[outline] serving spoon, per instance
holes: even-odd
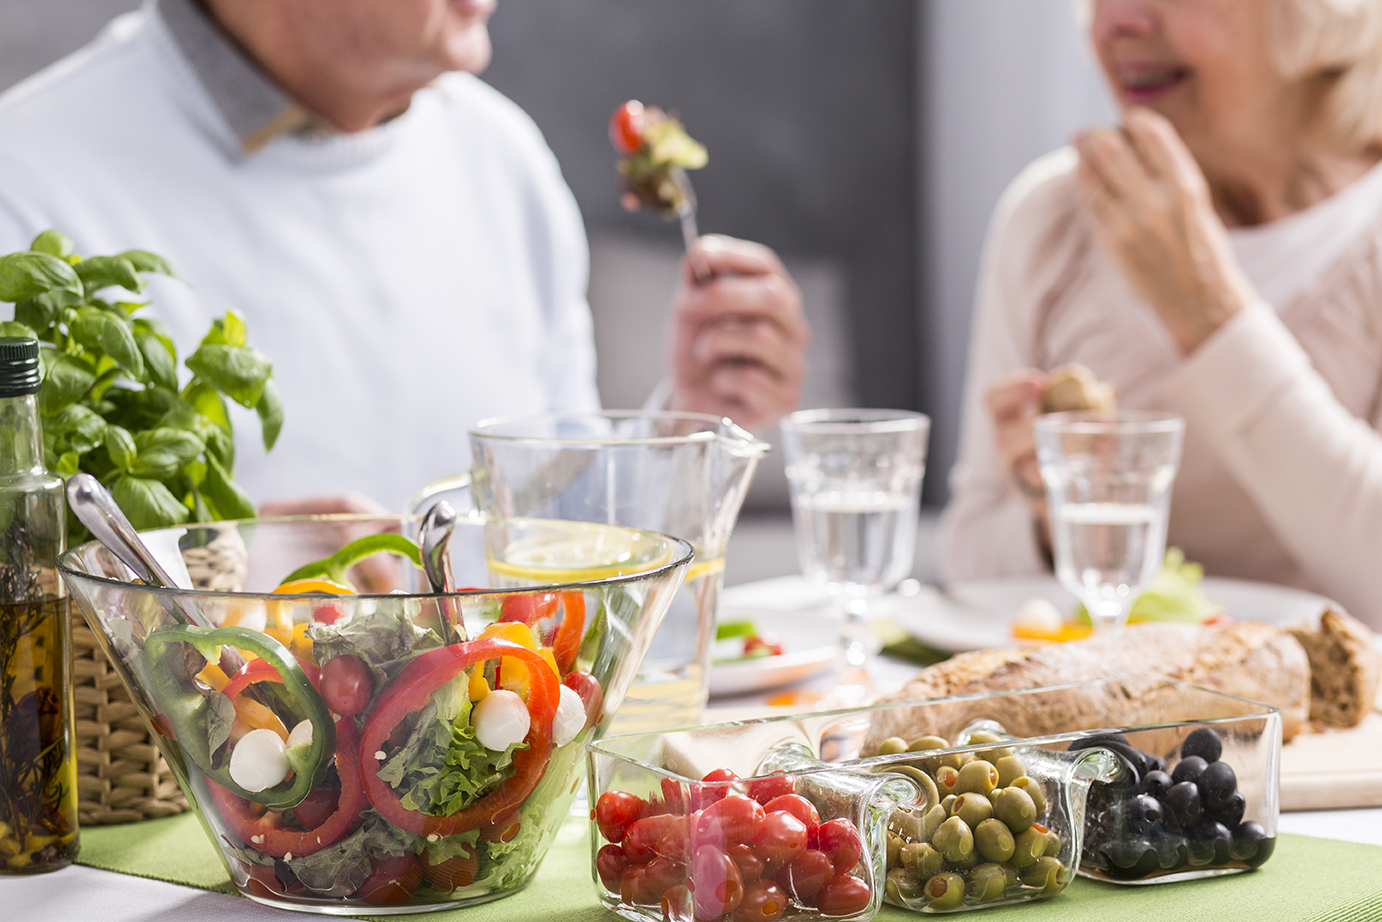
[[[456,511],[447,501],[439,501],[428,509],[419,528],[418,542],[420,546],[423,568],[432,592],[438,594],[450,594],[455,592],[449,545],[456,523]],[[448,620],[456,634],[458,642],[465,642],[467,638],[461,613],[456,607],[454,599],[444,598],[439,601],[448,615]]]
[[[90,474],[80,473],[69,478],[66,488],[66,495],[69,507],[95,538],[121,561],[145,584],[157,588],[179,588],[141,539],[106,487]],[[172,599],[179,616],[188,623],[209,629],[215,627],[191,600],[174,593]],[[229,676],[245,665],[244,657],[234,647],[222,646],[222,666]]]

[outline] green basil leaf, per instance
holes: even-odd
[[[178,386],[175,355],[168,347],[163,339],[152,333],[143,331],[136,327],[133,335],[150,376],[155,383],[176,392]]]
[[[64,308],[69,308],[81,303],[81,297],[66,290],[53,290],[26,299],[17,303],[15,309],[15,320],[25,323],[36,330],[45,329],[53,324]]]
[[[205,448],[203,440],[193,433],[182,429],[162,427],[136,433],[135,440],[138,455],[129,472],[137,476],[148,476],[164,479],[172,477],[188,462],[202,453]]]
[[[143,279],[129,260],[119,256],[95,256],[83,260],[75,265],[74,270],[82,282],[88,297],[97,291],[110,287],[119,287],[136,293],[143,290]]]
[[[102,416],[82,404],[74,403],[65,407],[53,416],[44,418],[43,423],[45,436],[50,432],[67,443],[67,447],[79,454],[83,454],[99,446],[104,440],[106,432],[107,422]]]
[[[206,501],[198,488],[194,485],[190,491],[192,499],[191,520],[198,523],[204,523],[217,520],[217,516]]]
[[[214,504],[218,513],[226,518],[233,519],[256,518],[256,511],[253,503],[245,492],[231,480],[230,476],[213,455],[208,455],[208,463],[205,480],[202,485],[202,491],[210,502]]]
[[[150,272],[176,278],[180,278],[169,262],[159,255],[140,249],[133,249],[122,252],[118,255],[132,264],[135,269],[140,272]]]
[[[265,385],[272,373],[272,365],[268,358],[254,349],[242,346],[203,344],[184,362],[195,374],[246,408],[253,408],[260,398]]]
[[[203,381],[194,380],[181,394],[183,400],[201,414],[228,431],[231,427],[223,397],[212,385]]]
[[[75,451],[70,451],[62,454],[58,459],[55,465],[54,470],[60,475],[66,477],[72,476],[79,472],[79,456]]]
[[[134,438],[129,431],[122,427],[114,424],[107,424],[104,441],[107,452],[118,469],[124,472],[128,472],[136,461],[138,452]]]
[[[96,382],[96,376],[88,366],[76,357],[50,349],[41,349],[40,353],[46,367],[46,373],[38,394],[40,412],[44,415],[53,415],[66,406],[73,403],[84,396]]]
[[[117,479],[112,487],[113,498],[137,530],[184,524],[189,516],[189,510],[158,480],[122,475]]]
[[[176,359],[177,350],[171,332],[163,322],[154,318],[140,317],[131,320],[135,333],[148,333],[158,337],[172,356]]]
[[[45,253],[64,260],[73,253],[73,242],[70,238],[58,231],[50,229],[42,232],[31,242],[29,249],[32,251]]]
[[[284,419],[284,409],[282,399],[274,381],[271,377],[266,383],[255,409],[260,419],[263,443],[266,451],[271,451],[281,431]]]
[[[133,335],[130,321],[114,312],[87,306],[78,309],[70,328],[72,335],[80,344],[93,351],[106,354],[120,367],[137,380],[143,380],[145,376],[144,360]]]
[[[242,317],[233,310],[228,310],[223,322],[223,334],[227,345],[236,346],[246,346],[246,328]]]
[[[216,318],[213,322],[211,327],[202,340],[201,345],[218,345],[222,346],[235,344],[229,342],[225,334],[225,321],[221,318]]]
[[[9,337],[36,338],[36,334],[30,326],[21,322],[11,321],[0,321],[0,336]]]
[[[220,462],[226,470],[233,470],[235,458],[235,448],[233,436],[229,430],[219,427],[215,427],[206,439],[208,454]]]
[[[79,297],[85,296],[81,281],[71,266],[57,257],[42,252],[22,251],[0,257],[0,302],[18,302],[54,290],[67,291]]]

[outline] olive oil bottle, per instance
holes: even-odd
[[[29,874],[58,869],[71,863],[79,848],[77,821],[77,771],[71,675],[70,614],[55,562],[65,543],[65,515],[62,478],[46,471],[37,396],[42,376],[38,343],[33,339],[0,337],[0,874]]]

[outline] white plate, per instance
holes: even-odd
[[[939,650],[954,652],[1014,645],[1010,624],[1024,602],[1034,598],[1045,598],[1064,614],[1075,609],[1077,600],[1051,576],[957,581],[940,590],[925,585],[917,595],[889,600],[887,614],[912,635]],[[1316,616],[1331,602],[1322,596],[1299,589],[1243,580],[1206,577],[1202,584],[1207,595],[1236,620],[1256,620],[1278,625],[1296,625]]]
[[[774,635],[784,644],[784,654],[712,665],[709,676],[709,691],[711,698],[755,693],[799,682],[831,668],[839,649],[839,620],[820,607],[818,599],[812,599],[810,607],[792,611],[772,610],[756,606],[744,607],[737,604],[721,604],[719,617],[724,620],[752,620],[760,632]]]

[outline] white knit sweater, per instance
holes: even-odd
[[[184,358],[227,306],[245,315],[250,344],[271,357],[287,420],[277,448],[265,457],[253,415],[239,414],[236,476],[255,499],[359,490],[397,509],[421,484],[468,468],[467,428],[487,416],[597,407],[591,325],[585,295],[588,255],[578,209],[535,125],[517,107],[472,76],[452,74],[417,95],[406,114],[371,132],[309,139],[286,135],[247,157],[159,17],[146,10],[118,18],[92,45],[0,96],[0,253],[23,248],[37,232],[53,226],[73,237],[80,254],[105,254],[138,247],[165,255],[192,285],[158,279],[149,313],[169,323]]]

